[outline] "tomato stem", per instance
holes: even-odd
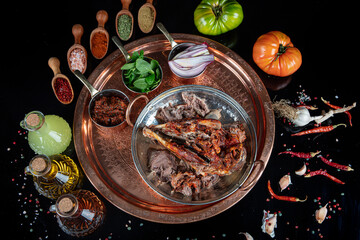
[[[221,15],[222,13],[222,7],[218,5],[214,5],[216,6],[212,6],[212,10],[217,20]]]
[[[291,46],[285,46],[281,44],[280,43],[278,50],[277,54],[276,54],[277,56],[275,60],[273,61],[277,61],[277,60],[282,54],[286,52],[286,50]]]

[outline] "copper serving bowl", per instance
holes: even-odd
[[[131,149],[134,162],[139,173],[143,179],[155,192],[168,199],[177,203],[195,205],[201,205],[216,202],[230,195],[240,187],[245,181],[249,175],[253,167],[256,158],[257,148],[257,140],[255,130],[252,121],[244,109],[233,98],[221,91],[210,87],[197,85],[186,85],[173,88],[164,92],[149,102],[142,111],[136,121],[132,134]],[[205,100],[210,109],[221,109],[221,118],[219,119],[223,125],[239,122],[244,126],[247,138],[244,145],[247,153],[246,159],[242,160],[242,165],[240,169],[227,176],[220,177],[220,181],[212,188],[203,190],[198,194],[191,196],[186,196],[177,192],[173,192],[170,184],[159,184],[155,177],[153,179],[149,166],[148,153],[149,149],[158,147],[158,145],[153,143],[149,138],[144,137],[142,131],[145,126],[160,124],[156,120],[155,116],[159,108],[167,106],[171,103],[173,105],[183,104],[182,95],[183,92],[191,93]]]

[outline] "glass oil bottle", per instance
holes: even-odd
[[[29,145],[33,151],[37,154],[44,154],[49,156],[62,153],[67,150],[70,145],[72,138],[72,134],[71,129],[69,125],[62,117],[55,115],[44,115],[39,111],[33,111],[27,114],[26,113],[24,120],[20,121],[20,126],[28,131],[28,141]]]
[[[45,155],[37,155],[32,158],[29,164],[25,169],[25,173],[29,175],[33,175],[33,179],[35,187],[40,194],[48,198],[53,199],[57,199],[60,195],[71,192],[77,188],[81,187],[83,178],[83,174],[72,159],[65,155],[56,154],[49,157]]]
[[[65,194],[59,197],[54,205],[50,206],[50,212],[56,213],[57,222],[62,230],[66,233],[72,236],[80,237],[88,235],[93,232],[103,223],[105,216],[106,210],[105,206],[101,200],[92,192],[87,190],[78,190],[69,194]]]

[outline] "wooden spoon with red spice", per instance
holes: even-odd
[[[48,61],[48,65],[52,70],[54,74],[54,76],[52,79],[51,85],[57,99],[63,104],[68,104],[72,102],[74,98],[74,94],[72,86],[68,78],[60,72],[60,63],[59,59],[55,57],[51,57]]]
[[[105,28],[104,29],[105,24],[108,20],[108,13],[104,10],[99,10],[96,15],[96,19],[98,23],[98,27],[91,32],[90,39],[90,48],[93,56],[98,59],[102,59],[106,54],[108,49],[109,37],[109,35]]]

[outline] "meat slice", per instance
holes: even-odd
[[[215,174],[207,174],[206,176],[202,176],[200,177],[202,184],[202,188],[210,189],[211,188],[215,185],[220,181],[220,179],[219,175]]]
[[[201,189],[202,183],[199,177],[198,177],[192,172],[180,172],[175,175],[173,175],[171,181],[171,185],[173,188],[175,192],[179,192],[186,196],[191,196],[194,194],[200,193]]]
[[[203,117],[210,112],[205,100],[198,97],[194,94],[186,93],[182,93],[182,97],[185,103],[186,104],[175,105],[174,107],[170,102],[169,105],[162,108],[159,108],[157,113],[155,117],[160,123],[165,123],[170,121],[181,120],[185,118],[196,118]]]
[[[165,182],[169,182],[172,174],[174,174],[177,169],[177,165],[176,161],[175,156],[171,154],[166,150],[149,150],[149,166],[150,170],[154,172],[158,176],[160,181]]]
[[[205,102],[205,100],[200,98],[194,94],[183,92],[182,95],[182,97],[186,104],[187,105],[191,108],[195,110],[195,111],[199,116],[204,117],[208,114],[210,110]]]

